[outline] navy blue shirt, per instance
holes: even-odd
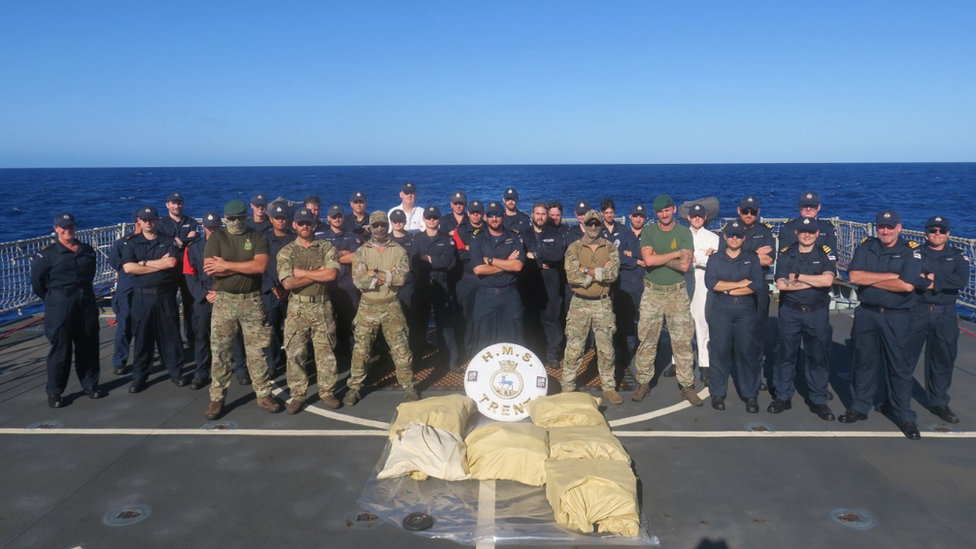
[[[89,245],[77,240],[78,244],[78,252],[73,252],[58,241],[42,249],[31,263],[31,279],[33,293],[44,300],[50,290],[75,291],[83,290],[91,293],[97,266],[97,260],[94,249]]]
[[[281,283],[277,271],[277,257],[278,253],[283,247],[297,238],[297,235],[289,232],[280,237],[275,235],[273,228],[267,235],[268,237],[270,250],[268,264],[266,271],[262,280],[262,293],[271,293],[276,287],[280,289]]]
[[[527,234],[527,231],[531,230],[531,220],[529,216],[520,210],[514,215],[508,215],[507,211],[503,213],[503,225],[506,230],[521,235]]]
[[[521,235],[527,253],[532,252],[535,256],[535,262],[540,268],[545,265],[551,268],[561,268],[565,255],[566,247],[564,236],[557,228],[546,225],[541,232],[536,232],[534,227],[530,227],[527,234]]]
[[[209,291],[213,290],[213,279],[203,271],[204,257],[204,252],[206,245],[206,239],[204,238],[193,243],[187,247],[185,254],[184,273],[188,288],[197,304],[208,304],[206,297]]]
[[[632,229],[616,222],[612,233],[604,229],[604,237],[614,244],[619,251],[620,267],[619,278],[621,287],[628,290],[637,290],[643,288],[643,280],[645,276],[645,269],[638,266],[638,261],[642,258],[640,250],[640,237],[634,234]],[[630,257],[623,252],[631,251]]]
[[[337,233],[327,224],[321,234],[316,237],[329,242],[340,252],[340,257],[342,256],[341,252],[346,251],[355,252],[361,245],[359,238],[352,234],[342,230]],[[350,290],[355,289],[352,279],[352,268],[351,264],[342,264],[336,282],[337,285],[345,289]]]
[[[954,306],[958,297],[959,290],[967,286],[970,272],[970,260],[963,252],[946,244],[942,250],[934,250],[925,245],[918,248],[922,258],[922,276],[933,272],[935,276],[933,289],[919,289],[916,294],[919,303],[949,306]]]
[[[447,273],[456,263],[456,247],[452,237],[442,232],[438,232],[435,236],[431,237],[425,231],[414,235],[413,240],[416,249],[415,253],[420,260],[417,264],[418,269],[417,278],[424,283],[428,280],[433,280],[445,286],[447,285]],[[431,262],[427,262],[424,256],[430,256]]]
[[[818,219],[818,227],[820,232],[815,243],[817,248],[827,245],[833,253],[837,250],[837,238],[835,228],[829,221]],[[798,242],[795,232],[797,219],[790,219],[782,225],[779,234],[779,245],[781,249],[794,245]]]
[[[109,254],[109,263],[112,268],[117,271],[117,280],[115,292],[119,294],[131,293],[133,285],[133,275],[126,273],[122,268],[122,251],[124,243],[128,240],[134,238],[135,235],[129,235],[115,241],[112,249]]]
[[[828,272],[836,274],[836,255],[823,245],[814,245],[812,251],[808,253],[801,253],[799,249],[799,243],[786,248],[781,250],[776,266],[775,279],[789,279],[791,273],[810,275],[818,275]],[[831,300],[829,287],[817,288],[810,287],[801,290],[791,291],[780,291],[780,301],[806,306],[825,305]]]
[[[416,272],[418,267],[417,261],[418,261],[416,249],[414,242],[415,235],[407,232],[401,237],[394,236],[391,230],[390,238],[404,249],[407,255],[411,271],[407,273],[404,284],[400,289],[397,294],[400,301],[405,304],[410,305],[415,288],[417,276]]]
[[[125,242],[122,249],[122,264],[133,263],[162,259],[166,255],[177,258],[179,264],[182,259],[182,251],[175,243],[172,236],[158,232],[156,238],[151,240],[146,239],[145,234],[140,234]],[[133,288],[174,288],[180,272],[177,265],[175,267],[141,275],[133,275]]]
[[[922,258],[917,243],[911,243],[901,238],[890,248],[885,248],[877,238],[869,238],[856,248],[854,255],[847,271],[862,271],[878,273],[895,273],[899,275],[899,279],[913,285],[917,289],[924,289],[928,281],[921,278]],[[858,289],[858,296],[861,303],[865,305],[897,309],[908,309],[916,304],[915,292],[894,292],[871,286],[860,285]]]
[[[440,225],[440,232],[449,233],[454,230],[459,226],[469,224],[469,219],[466,210],[462,215],[460,223],[457,221],[452,210],[445,216],[441,218]]]
[[[480,263],[473,262],[470,250],[474,239],[488,231],[487,224],[483,223],[478,227],[473,227],[470,223],[460,226],[458,234],[464,244],[466,249],[458,249],[458,257],[463,267],[464,273],[473,275],[473,267]]]
[[[361,242],[365,242],[365,227],[369,225],[369,214],[365,212],[364,213],[362,220],[358,220],[355,215],[356,214],[351,213],[343,218],[343,222],[341,227],[344,232],[354,234]]]
[[[195,219],[189,216],[181,214],[179,221],[175,221],[168,214],[159,218],[157,225],[158,232],[169,235],[174,238],[179,238],[185,247],[191,242],[200,239],[202,235],[199,225]],[[189,232],[197,232],[192,238],[188,237]]]
[[[247,220],[247,227],[252,230],[262,232],[267,234],[273,230],[273,227],[270,220],[270,216],[263,221],[259,222],[255,222],[252,217]]]
[[[525,260],[525,249],[521,238],[516,234],[506,230],[499,236],[493,236],[487,230],[483,233],[479,233],[470,245],[470,255],[473,266],[485,264],[485,258],[506,259],[516,250],[520,252],[518,260],[524,264]],[[516,273],[504,271],[491,275],[479,275],[479,285],[483,287],[498,288],[516,285],[518,278]]]
[[[772,247],[768,255],[776,262],[776,239],[768,225],[760,222],[755,222],[752,227],[746,229],[742,246],[742,250],[755,253],[760,248],[766,246]],[[724,238],[720,239],[719,251],[724,251],[726,247],[726,243]],[[764,272],[769,271],[770,266],[761,267]]]
[[[766,291],[764,275],[758,255],[751,251],[741,250],[736,258],[730,258],[725,250],[712,254],[709,258],[705,274],[705,285],[712,293],[711,297],[715,303],[734,302],[736,298],[741,299],[745,296],[731,296],[714,290],[717,283],[721,281],[730,282],[736,282],[746,279],[750,280],[749,288],[753,290],[753,298],[761,292]]]

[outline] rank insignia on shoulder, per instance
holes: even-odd
[[[38,255],[46,251],[54,246],[54,243],[52,243],[45,246],[43,247],[39,250]]]
[[[913,241],[908,241],[908,246],[913,249],[915,249],[919,247],[921,245],[917,242]]]
[[[861,244],[862,244],[868,241],[871,238],[866,236],[861,240]]]
[[[773,226],[769,223],[768,222],[764,222],[764,225],[768,228],[772,230],[773,228]]]
[[[124,240],[128,241],[129,240],[133,239],[138,235],[134,234],[132,234],[124,237]]]
[[[519,234],[519,229],[515,228],[513,228],[508,230],[511,230],[509,231],[515,234]]]
[[[785,246],[781,248],[780,252],[782,253],[786,253],[789,249],[790,248],[789,246]]]
[[[828,245],[823,245],[822,248],[824,252],[829,254],[832,250]]]
[[[478,235],[481,229],[479,228],[475,229],[474,229],[471,234],[474,235]]]

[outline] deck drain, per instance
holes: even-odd
[[[34,423],[25,427],[29,430],[50,429],[58,429],[63,427],[63,423],[58,420],[46,420],[40,422]]]
[[[850,528],[858,530],[866,530],[872,528],[876,525],[875,519],[869,514],[862,510],[848,509],[836,509],[830,513],[832,519]]]
[[[369,529],[382,523],[376,514],[364,511],[357,511],[346,515],[346,523],[347,527],[359,529]]]
[[[956,427],[953,427],[942,424],[923,424],[921,426],[922,430],[930,432],[943,433],[961,434],[964,432],[962,430]]]
[[[758,423],[750,423],[745,425],[745,428],[747,431],[763,433],[771,433],[776,432],[776,428],[769,424],[756,422]]]
[[[147,505],[132,505],[115,509],[108,512],[103,518],[103,524],[114,527],[127,526],[137,523],[149,517],[153,509]]]
[[[236,429],[238,425],[235,421],[222,421],[220,422],[213,422],[205,424],[202,428],[203,430],[212,431],[223,431]]]

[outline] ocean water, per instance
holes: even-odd
[[[796,199],[801,191],[816,190],[824,205],[820,215],[872,223],[878,210],[890,207],[900,212],[905,228],[922,230],[925,219],[936,214],[951,218],[953,235],[976,238],[976,196],[976,163],[866,163],[858,164],[783,164],[432,166],[132,168],[50,169],[0,169],[0,192],[8,198],[0,213],[0,243],[50,234],[53,216],[60,211],[72,211],[81,229],[110,225],[131,219],[132,211],[149,204],[163,211],[167,194],[179,190],[186,198],[186,213],[198,217],[210,209],[221,211],[224,203],[237,197],[247,201],[256,191],[299,201],[312,194],[320,196],[324,207],[337,202],[347,209],[350,195],[357,190],[366,193],[370,210],[387,209],[399,203],[398,192],[403,182],[412,181],[418,186],[418,205],[439,205],[446,214],[450,195],[460,188],[470,199],[499,200],[506,188],[514,187],[520,192],[520,208],[527,211],[535,201],[561,200],[568,211],[574,202],[587,198],[596,208],[602,198],[613,198],[619,215],[627,213],[637,202],[649,206],[659,193],[669,193],[678,203],[707,196],[719,197],[722,216],[733,216],[739,199],[749,193],[760,197],[764,217],[794,217],[798,212]]]

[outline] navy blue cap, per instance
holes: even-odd
[[[647,212],[646,208],[642,205],[636,205],[631,208],[630,215],[633,216],[642,216],[647,217]]]
[[[75,225],[75,220],[74,216],[70,213],[66,212],[62,212],[54,217],[54,221],[53,222],[54,226],[62,228],[72,225]]]
[[[439,219],[441,216],[441,212],[437,206],[428,206],[425,210],[423,215],[424,219]]]
[[[486,207],[485,212],[488,213],[504,213],[504,208],[503,204],[495,201],[491,201]]]
[[[202,223],[205,228],[217,228],[221,227],[222,223],[221,218],[219,212],[213,211],[209,211],[204,214],[202,219]]]
[[[305,222],[309,222],[315,225],[318,221],[315,215],[308,209],[303,207],[295,212],[293,219],[295,223]]]
[[[798,205],[801,209],[806,206],[817,207],[821,204],[819,196],[815,191],[807,191],[799,195],[798,201]]]
[[[401,223],[405,223],[407,219],[406,215],[404,211],[398,209],[391,212],[389,218],[390,223],[398,222]]]
[[[401,192],[405,194],[416,194],[417,192],[416,186],[411,182],[406,182],[401,187]]]
[[[467,209],[469,213],[484,213],[484,206],[481,200],[473,200],[468,203]]]
[[[876,225],[881,226],[887,226],[894,227],[901,223],[900,216],[895,210],[883,210],[877,214],[876,221]]]
[[[177,192],[173,192],[169,194],[167,198],[167,202],[179,202],[183,203],[184,199],[181,193]]]
[[[329,207],[327,214],[328,217],[334,217],[337,215],[344,215],[343,209],[339,204],[334,204]]]
[[[258,206],[267,206],[269,202],[267,198],[264,194],[259,193],[252,196],[251,200],[251,204]]]
[[[945,217],[941,216],[934,216],[929,218],[926,222],[925,228],[934,227],[941,227],[947,230],[951,230],[949,219]]]
[[[144,220],[156,220],[159,218],[158,213],[155,207],[151,206],[145,206],[139,210],[138,215],[139,219]]]
[[[515,201],[519,201],[519,194],[517,190],[513,188],[508,188],[504,193],[503,199],[507,200],[510,199],[514,199]]]
[[[365,194],[360,191],[353,192],[350,198],[350,202],[352,202],[361,201],[366,202],[366,198]]]
[[[733,221],[727,224],[726,224],[723,230],[723,234],[728,235],[736,235],[744,237],[745,233],[745,229],[743,225],[738,221]]]
[[[814,232],[819,230],[819,223],[817,219],[813,217],[801,216],[797,221],[795,225],[795,230],[800,231],[809,231]]]
[[[467,203],[466,195],[464,191],[457,190],[453,193],[451,199],[451,204],[456,204],[458,203],[463,204]]]
[[[749,208],[760,210],[760,203],[759,198],[753,195],[749,195],[741,199],[738,206],[740,209]]]
[[[688,217],[697,217],[708,218],[708,213],[705,207],[701,204],[694,204],[689,206],[688,213]]]
[[[268,215],[273,218],[287,218],[291,217],[290,209],[288,205],[280,202],[275,202],[269,209]]]
[[[586,212],[592,209],[588,201],[582,200],[576,204],[574,209],[575,215],[579,216],[583,216]]]

